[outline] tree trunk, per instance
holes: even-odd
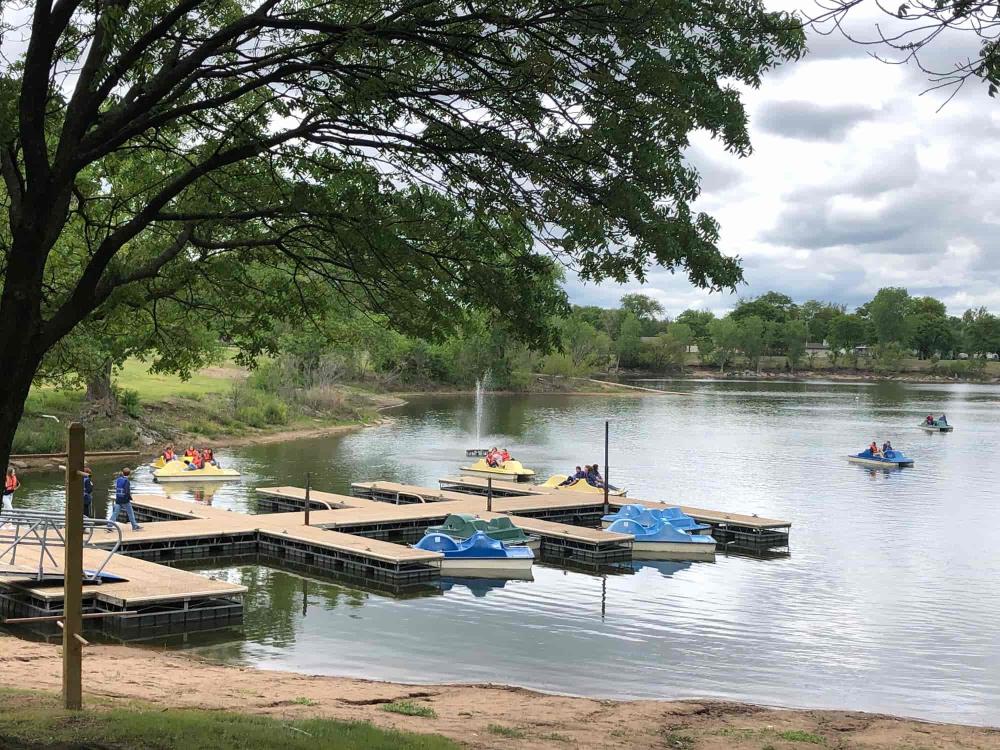
[[[112,363],[110,359],[101,365],[101,369],[90,374],[87,381],[86,394],[86,400],[91,403],[101,405],[109,415],[113,415],[117,410],[117,400],[111,383],[112,369]]]
[[[39,362],[22,362],[23,358],[2,356],[6,352],[0,352],[0,382],[4,383],[0,391],[0,466],[5,471],[8,465],[15,432],[23,413],[25,403]]]

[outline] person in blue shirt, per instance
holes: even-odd
[[[85,518],[93,518],[92,508],[93,498],[93,484],[91,476],[92,472],[90,466],[85,466],[83,471],[85,475],[83,478],[83,513]]]
[[[127,467],[122,470],[121,474],[115,483],[115,499],[112,511],[108,518],[108,529],[109,533],[113,528],[121,511],[125,511],[134,531],[143,528],[137,523],[131,501],[132,500],[130,480],[131,469]]]

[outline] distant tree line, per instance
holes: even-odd
[[[850,313],[843,304],[812,300],[797,304],[789,296],[775,291],[741,301],[723,318],[705,310],[689,309],[669,320],[661,303],[643,294],[626,294],[615,308],[574,305],[552,322],[559,333],[556,347],[546,352],[524,345],[504,324],[473,316],[460,330],[444,339],[428,340],[396,333],[376,319],[357,316],[328,320],[326,331],[307,327],[288,332],[281,347],[283,371],[277,381],[298,387],[313,387],[317,378],[328,381],[379,379],[404,385],[470,385],[488,369],[497,388],[525,389],[534,373],[571,377],[620,370],[676,373],[692,362],[725,370],[740,365],[760,371],[762,358],[781,356],[791,372],[802,367],[810,352],[822,351],[830,367],[855,367],[861,365],[885,372],[896,371],[904,358],[954,360],[965,354],[972,363],[1000,354],[1000,318],[983,308],[967,310],[961,317],[949,316],[944,303],[930,296],[913,297],[903,288],[882,288],[873,298]]]

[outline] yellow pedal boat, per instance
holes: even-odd
[[[585,479],[580,479],[576,480],[570,484],[562,485],[569,477],[566,475],[552,475],[543,483],[538,486],[559,491],[568,491],[592,494],[599,494],[603,496],[605,489],[589,484]],[[627,490],[615,488],[613,489],[609,488],[607,495],[617,497],[623,497],[627,494]]]
[[[234,469],[225,469],[209,464],[201,469],[188,470],[186,462],[180,460],[174,460],[153,472],[154,479],[159,482],[198,482],[235,480],[240,478],[242,474]]]
[[[150,464],[154,469],[161,469],[165,468],[168,462],[165,462],[163,457],[161,454],[155,461]],[[178,461],[182,461],[185,465],[190,463],[190,458],[186,456],[181,456],[173,460]]]
[[[520,482],[529,480],[535,476],[535,471],[524,467],[520,461],[511,459],[496,467],[490,466],[485,459],[481,459],[470,466],[462,467],[462,472],[472,475]]]

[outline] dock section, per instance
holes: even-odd
[[[245,558],[319,575],[333,575],[381,586],[393,591],[426,585],[439,578],[441,553],[417,550],[407,546],[331,530],[320,526],[321,514],[339,512],[335,510],[316,511],[306,527],[302,513],[283,513],[251,515],[155,496],[144,495],[133,498],[133,505],[140,518],[160,518],[187,513],[187,519],[149,523],[141,530],[123,532],[122,551],[160,562]]]
[[[683,512],[698,521],[712,526],[712,534],[721,545],[730,550],[758,554],[788,549],[792,522],[750,514],[716,510],[652,500],[609,496],[609,510],[614,511],[626,504],[636,504],[651,508],[679,507]],[[574,508],[577,516],[568,522],[590,525],[603,514],[603,493],[576,492],[508,482],[493,481],[494,507],[521,515],[538,515],[531,509],[544,507],[547,502],[553,503],[551,514],[557,517],[560,512],[557,508]],[[423,492],[429,497],[439,493],[451,496],[460,493],[484,496],[487,492],[487,480],[478,477],[459,476],[440,479],[440,491],[406,485],[397,485],[410,496],[419,495]],[[351,486],[356,494],[375,497],[369,486],[373,483],[358,483]],[[526,510],[522,513],[515,510],[515,497],[524,502]],[[390,483],[374,483],[382,487]]]
[[[562,498],[533,503],[523,497],[493,501],[493,512],[488,512],[486,498],[467,494],[435,491],[410,485],[382,482],[353,484],[352,489],[365,497],[323,494],[323,499],[338,507],[332,510],[309,512],[311,525],[366,537],[399,538],[415,541],[421,537],[428,526],[439,524],[451,513],[470,513],[488,519],[504,515],[516,515],[516,524],[530,534],[541,537],[541,558],[555,562],[566,561],[589,566],[605,566],[631,561],[632,536],[548,520],[546,514],[572,519],[583,517],[576,501]],[[304,511],[305,491],[301,487],[258,488],[258,494],[277,498],[285,505],[299,503]],[[401,495],[411,499],[397,506],[392,500]]]
[[[190,572],[179,570],[121,554],[114,554],[106,564],[104,572],[116,577],[99,584],[87,584],[83,590],[83,610],[85,614],[108,614],[100,618],[86,621],[89,628],[125,638],[231,627],[242,623],[244,586],[212,579]],[[57,581],[37,582],[15,575],[2,575],[0,579],[0,611],[4,618],[50,617],[62,615],[64,594],[63,587]],[[104,562],[106,556],[93,548],[84,550],[84,569],[92,568]],[[51,547],[56,564],[47,566],[47,571],[54,576],[60,573],[64,555],[63,548]]]

